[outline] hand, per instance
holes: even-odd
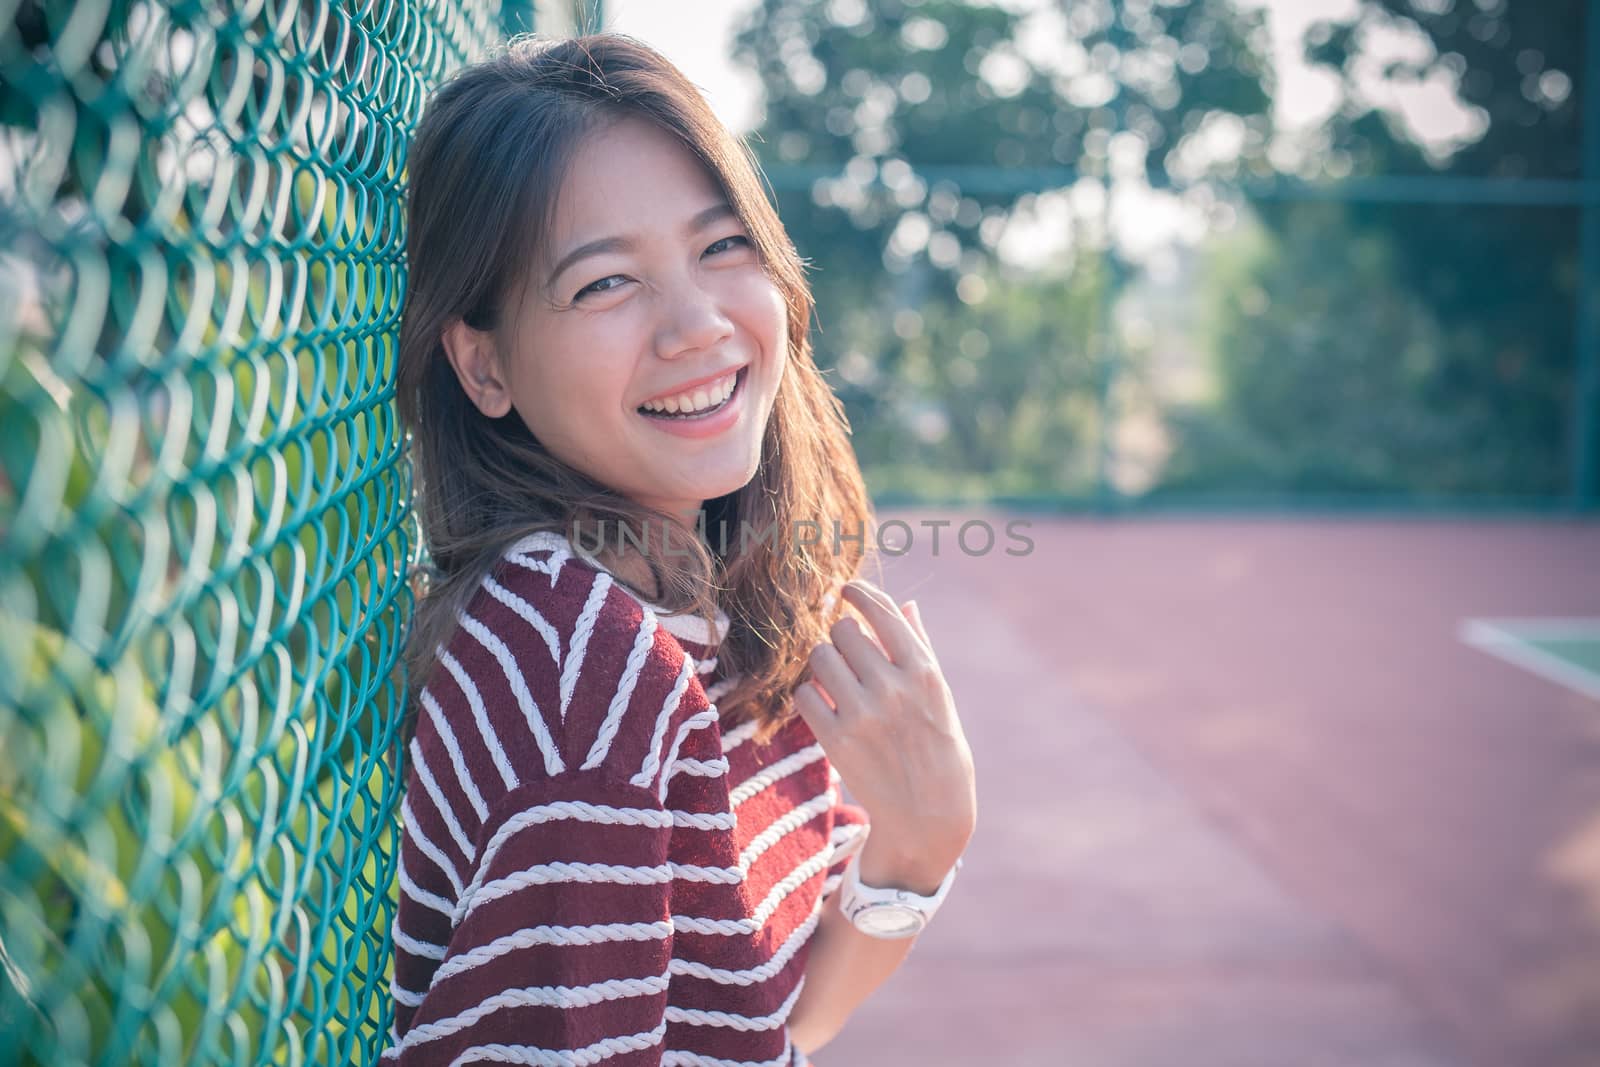
[[[951,695],[914,602],[899,605],[883,590],[859,579],[844,585],[844,596],[874,630],[870,636],[853,617],[841,618],[831,629],[832,641],[817,644],[808,658],[813,675],[795,690],[795,706],[855,799],[868,813],[872,827],[861,860],[861,878],[868,885],[897,884],[922,894],[931,893],[964,850],[977,822],[973,759]]]

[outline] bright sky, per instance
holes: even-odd
[[[626,33],[644,40],[666,55],[693,81],[702,88],[721,119],[737,132],[744,133],[760,122],[762,89],[757,76],[734,65],[730,58],[731,38],[744,14],[755,6],[753,0],[694,0],[692,18],[684,15],[690,5],[659,0],[604,0],[605,29]]]
[[[731,36],[755,0],[696,0],[687,18],[688,5],[652,0],[604,0],[605,27],[638,36],[663,52],[703,89],[716,113],[736,132],[746,132],[762,120],[762,92],[759,80],[729,59]],[[1382,76],[1384,63],[1394,60],[1429,61],[1435,53],[1431,41],[1411,24],[1392,20],[1366,32],[1361,42],[1366,59],[1355,72],[1356,90],[1370,104],[1384,108],[1439,160],[1481,135],[1482,114],[1461,104],[1455,93],[1456,75],[1437,69],[1426,81],[1398,82]],[[1339,103],[1338,78],[1302,60],[1304,31],[1320,18],[1347,19],[1356,13],[1360,0],[1234,0],[1242,9],[1265,9],[1278,84],[1273,106],[1280,138],[1272,158],[1290,172],[1298,158],[1319,158],[1317,128]],[[1120,248],[1133,259],[1168,259],[1172,240],[1192,243],[1206,230],[1193,207],[1170,194],[1142,188],[1122,188],[1110,204],[1110,227]],[[1019,212],[1014,240],[1001,242],[1001,255],[1012,262],[1042,264],[1062,251],[1061,241],[1042,237],[1069,233],[1068,217],[1096,213],[1105,199],[1096,186],[1043,194]],[[1065,27],[1052,0],[988,0],[1029,15],[1020,44],[1029,59],[1048,65],[1063,53],[1058,43]],[[1205,125],[1188,153],[1197,167],[1236,156],[1245,130],[1239,122],[1219,121]],[[1333,159],[1326,172],[1337,175],[1339,162]],[[858,0],[830,0],[848,7]]]
[[[707,94],[720,118],[742,133],[761,121],[761,87],[754,75],[734,65],[728,55],[731,36],[743,15],[754,6],[753,0],[695,0],[692,18],[685,17],[686,5],[655,0],[605,0],[606,28],[628,33],[650,42],[680,66]],[[1331,74],[1312,67],[1300,60],[1304,30],[1320,18],[1348,18],[1356,12],[1359,0],[1234,0],[1242,9],[1266,8],[1280,85],[1275,104],[1279,125],[1294,129],[1319,122],[1337,103],[1336,79]],[[1449,79],[1436,77],[1418,85],[1386,86],[1375,72],[1382,62],[1394,58],[1430,58],[1433,46],[1421,33],[1405,31],[1397,23],[1367,37],[1373,75],[1360,80],[1372,101],[1394,107],[1416,136],[1443,149],[1454,140],[1475,135],[1473,117],[1457,102]],[[1007,8],[1030,12],[1046,6],[1045,0],[1002,0]]]

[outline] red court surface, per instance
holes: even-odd
[[[978,1064],[1104,1067],[1595,1067],[1600,1064],[1600,702],[1463,643],[1463,618],[1600,615],[1600,522],[1325,519],[1062,519],[978,511],[883,511],[915,528],[912,552],[884,560],[884,582],[898,600],[917,598],[951,683],[977,763],[981,822],[950,898],[909,959],[813,1060],[821,1067]],[[988,520],[1001,535],[990,555],[964,556],[951,539],[955,525]],[[1030,520],[1031,555],[1006,557],[1005,520]],[[934,555],[922,518],[951,518]]]

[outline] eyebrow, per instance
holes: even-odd
[[[624,236],[609,236],[585,243],[567,253],[557,264],[547,280],[547,288],[553,287],[557,279],[568,269],[582,259],[599,254],[630,250],[634,245],[634,240]],[[698,213],[690,219],[684,230],[685,236],[692,236],[713,223],[736,214],[728,202],[723,201]]]

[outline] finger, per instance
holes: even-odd
[[[813,690],[822,700],[824,704],[830,711],[834,710],[834,704],[821,680],[817,677],[813,668],[809,675],[802,684],[806,688]]]
[[[795,687],[794,696],[795,704],[802,705],[803,709],[812,712],[826,712],[829,717],[835,716],[834,703],[827,698],[827,693],[816,678],[808,678]]]
[[[915,662],[919,650],[917,636],[892,599],[881,590],[859,579],[844,584],[843,591],[848,600],[865,618],[892,661],[901,666],[909,666]]]
[[[814,683],[809,680],[796,687],[793,696],[793,703],[797,712],[810,728],[818,741],[823,743],[826,751],[826,741],[832,737],[837,725],[837,714]]]
[[[834,646],[838,649],[864,690],[871,691],[871,682],[882,682],[893,665],[879,644],[874,641],[857,620],[851,617],[846,617],[835,624],[831,631]]]
[[[838,648],[830,642],[823,642],[814,647],[810,660],[815,682],[819,683],[839,713],[857,712],[865,706],[865,693],[857,676]]]
[[[859,633],[875,647],[887,662],[890,658],[889,654],[876,634],[858,610],[850,609],[843,613],[838,621],[850,620],[855,626],[855,632]]]
[[[901,611],[907,618],[920,638],[926,643],[931,644],[921,620],[918,606],[915,600],[909,600],[900,604]]]
[[[932,641],[928,634],[920,614],[920,607],[915,600],[910,600],[901,606],[910,619],[916,631],[923,641],[928,655],[937,668],[938,658],[932,647]]]

